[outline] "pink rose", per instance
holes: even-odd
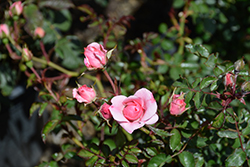
[[[104,67],[105,64],[106,66],[107,60],[107,56],[106,58],[107,49],[106,51],[102,45],[95,42],[93,42],[86,47],[88,48],[84,48],[84,56],[85,54],[84,62],[86,66],[89,70],[98,69],[100,69]]]
[[[106,103],[104,103],[100,108],[100,110],[99,111],[104,119],[108,120],[112,118],[112,116],[109,109],[110,105]]]
[[[113,117],[127,132],[131,134],[133,131],[142,127],[146,124],[153,124],[157,122],[158,121],[157,108],[157,104],[152,94],[149,90],[143,88],[139,90],[133,95],[128,97],[121,95],[116,96],[111,99],[112,104],[109,109]]]
[[[231,87],[234,81],[233,80],[233,75],[229,73],[227,73],[224,79],[224,85],[226,86],[230,85]]]
[[[82,86],[77,89],[75,87],[73,90],[73,97],[76,98],[79,103],[83,103],[82,102],[89,104],[87,103],[90,103],[95,100],[96,96],[96,93],[94,89],[92,88],[90,88],[85,85]]]
[[[13,17],[15,15],[19,16],[22,12],[23,11],[23,7],[21,1],[16,1],[18,2],[15,2],[10,6],[9,11],[10,16]]]
[[[45,35],[45,30],[44,32],[43,28],[39,27],[37,27],[34,32],[35,37],[43,38]]]
[[[0,24],[0,38],[2,38],[10,35],[9,28],[7,25],[8,24]]]
[[[182,92],[180,95],[178,95],[174,94],[172,100],[172,102],[170,104],[170,114],[175,115],[180,115],[187,110],[185,101],[184,100]]]
[[[27,48],[26,47],[22,49],[22,57],[24,61],[30,61],[32,59],[33,55],[31,51]]]

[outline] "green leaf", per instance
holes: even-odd
[[[233,139],[238,138],[238,133],[234,131],[224,130],[225,131],[221,131],[217,132],[218,136],[220,136],[222,139],[222,137],[229,138]]]
[[[205,161],[203,157],[200,156],[196,158],[195,156],[195,167],[202,167],[204,165]]]
[[[246,135],[250,134],[250,120],[248,120],[248,122],[246,123],[248,123],[246,127],[242,130],[242,135]]]
[[[223,124],[224,120],[224,116],[225,117],[223,112],[220,112],[220,114],[218,114],[212,124],[212,126],[216,128],[220,128]]]
[[[87,165],[85,166],[94,166],[97,160],[98,160],[98,156],[94,156],[92,157],[88,160],[87,160],[85,164]]]
[[[41,107],[39,111],[38,110],[38,115],[41,116],[46,108],[48,104],[49,103],[42,103],[40,107]]]
[[[198,148],[201,148],[206,146],[207,145],[206,141],[209,139],[201,137],[198,136],[197,140],[197,144],[196,144]]]
[[[110,139],[107,139],[102,143],[105,144],[109,147],[111,151],[116,148],[116,144],[115,144],[114,140]]]
[[[29,113],[30,111],[30,115],[31,117],[33,113],[40,107],[40,103],[37,103],[35,102],[31,105],[30,109]]]
[[[170,149],[174,152],[178,147],[181,143],[181,136],[180,132],[176,129],[174,129],[170,132],[172,135],[170,138]]]
[[[174,67],[170,68],[169,74],[170,72],[170,77],[174,80],[175,80],[179,79],[181,74],[182,74],[182,69],[179,67]]]
[[[243,165],[243,164],[246,160],[246,153],[240,148],[236,149],[235,149],[234,153],[229,156],[226,160],[226,166],[239,166]]]
[[[46,138],[49,132],[50,133],[53,129],[54,131],[54,129],[57,125],[59,122],[59,120],[50,120],[52,121],[48,121],[44,127],[42,131],[42,136],[41,134],[43,141],[44,143],[46,139]]]
[[[166,154],[161,154],[163,153],[159,154],[155,156],[152,158],[151,159],[148,164],[148,167],[161,167],[167,162],[171,162],[172,159],[171,156],[166,156]]]
[[[181,82],[177,81],[176,80],[173,84],[174,87],[183,88],[187,88],[189,87],[185,84]]]
[[[214,68],[217,62],[218,58],[218,52],[216,55],[212,54],[209,56],[205,63],[206,66]]]
[[[164,137],[168,137],[172,135],[172,134],[164,130],[152,127],[153,126],[148,126],[151,131],[152,131],[159,136]]]
[[[130,163],[138,163],[138,160],[136,156],[131,154],[126,154],[125,156],[125,160],[126,160]]]
[[[24,16],[25,17],[27,22],[26,22],[25,26],[29,33],[32,34],[36,27],[42,27],[43,23],[43,17],[42,13],[39,10],[37,6],[33,4],[27,4],[29,5],[25,5],[24,8],[23,12]]]
[[[161,23],[159,26],[159,32],[163,34],[167,32],[168,27],[166,23]]]
[[[62,31],[68,31],[71,26],[72,21],[71,12],[70,14],[69,10],[65,9],[58,11],[55,12],[55,19],[53,25],[56,28],[60,29]]]
[[[213,82],[217,80],[217,78],[213,77],[209,76],[211,77],[207,77],[202,80],[200,84],[200,89],[203,89],[207,87]]]
[[[194,167],[195,165],[195,160],[193,154],[187,151],[183,151],[182,153],[177,156],[179,157],[181,164],[185,167]]]
[[[58,167],[58,165],[56,161],[50,161],[49,166],[50,167]]]
[[[190,63],[184,62],[186,63],[181,63],[180,67],[181,65],[181,68],[186,69],[191,69],[189,70],[198,69],[200,66],[196,63]]]
[[[217,90],[218,86],[217,84],[217,80],[216,80],[211,84],[210,89],[210,91],[214,91]]]
[[[121,160],[123,161],[121,162],[123,167],[129,167],[129,165],[125,160]]]
[[[84,149],[82,149],[76,154],[79,156],[85,158],[89,158],[93,156],[94,154],[91,152]]]
[[[194,82],[192,84],[192,88],[194,88],[198,86],[198,85],[202,80],[202,78],[198,77],[200,78],[196,78]]]
[[[148,155],[149,154],[151,156],[156,156],[158,153],[156,149],[157,148],[152,147],[148,147],[145,149]]]
[[[196,92],[193,98],[193,100],[197,109],[199,109],[201,104],[201,98],[202,94],[200,92]]]
[[[193,44],[189,44],[185,46],[189,51],[190,52],[200,57],[207,58],[209,57],[209,53],[208,51],[203,45],[199,44],[191,45]]]
[[[214,72],[215,76],[219,77],[217,76],[222,75],[223,72],[224,74],[225,69],[221,66],[218,66],[214,68],[213,70],[213,74]]]
[[[170,50],[174,48],[174,46],[173,41],[165,39],[161,42],[161,45],[162,49],[166,50]]]

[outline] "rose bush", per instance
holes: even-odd
[[[104,67],[104,64],[105,66],[107,62],[107,58],[106,55],[107,51],[102,45],[95,42],[94,42],[90,44],[84,49],[84,53],[85,57],[84,62],[86,66],[89,70],[98,69],[100,69]]]
[[[158,121],[157,108],[157,104],[151,92],[145,88],[143,88],[139,90],[133,95],[128,97],[121,95],[116,96],[111,99],[112,104],[109,109],[113,117],[127,132],[131,134],[133,131],[142,127],[146,124],[150,125],[155,123]]]
[[[83,102],[87,104],[90,103],[95,100],[96,96],[96,93],[94,89],[86,86],[87,85],[82,85],[84,86],[80,86],[78,89],[74,88],[72,94],[73,92],[73,97],[76,98],[79,103],[82,103]]]

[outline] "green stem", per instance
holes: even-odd
[[[79,73],[77,72],[67,70],[63,68],[52,62],[47,62],[46,60],[35,57],[32,57],[32,61],[33,60],[40,63],[45,64],[57,70],[70,76],[75,77],[79,76]]]
[[[144,127],[141,127],[140,130],[149,135],[150,135],[151,138],[154,140],[157,138],[153,135],[151,135],[150,134],[150,131]]]

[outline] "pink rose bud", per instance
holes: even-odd
[[[43,28],[39,27],[37,27],[34,32],[35,37],[42,38],[45,36],[45,30],[44,32]]]
[[[84,49],[84,56],[85,54],[84,62],[86,66],[89,70],[97,69],[101,69],[102,68],[106,65],[107,61],[107,56],[106,58],[107,49],[106,51],[102,45],[95,42],[94,42],[90,44],[85,48]]]
[[[100,108],[100,110],[99,111],[104,119],[108,120],[112,118],[112,116],[109,109],[110,105],[106,103],[104,103]]]
[[[7,24],[0,24],[0,38],[2,38],[6,37],[10,35],[9,28]]]
[[[23,48],[22,53],[22,57],[25,62],[26,60],[26,62],[31,60],[33,56],[32,52],[27,48],[25,48],[27,47]]]
[[[185,108],[186,106],[186,104],[184,100],[184,94],[180,93],[182,94],[178,95],[174,94],[172,100],[172,102],[170,104],[170,114],[175,115],[180,115],[188,109],[189,108]]]
[[[142,127],[146,124],[148,125],[153,124],[157,122],[159,118],[157,114],[157,104],[154,98],[152,93],[148,90],[144,88],[137,90],[137,92],[133,95],[128,97],[121,95],[116,96],[111,99],[112,104],[109,109],[113,117],[127,132],[131,134],[133,131]]]
[[[22,12],[23,11],[23,7],[21,1],[16,1],[18,2],[15,2],[10,6],[9,11],[10,16],[13,17],[15,15],[19,16]]]
[[[233,75],[229,73],[227,73],[224,79],[224,85],[227,86],[232,86],[234,81]]]
[[[81,86],[78,89],[74,88],[73,91],[73,97],[76,98],[79,103],[82,103],[83,102],[87,104],[90,103],[95,100],[96,96],[96,93],[94,89],[92,88],[90,88],[85,85]]]

